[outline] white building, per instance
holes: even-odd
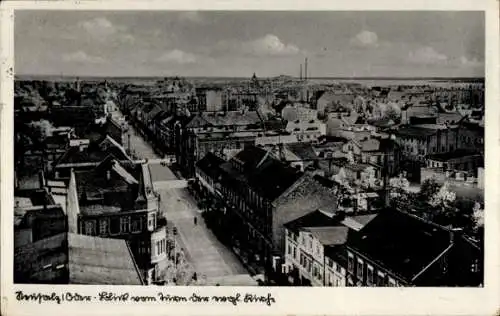
[[[337,263],[338,258],[342,256],[342,245],[346,242],[349,230],[349,228],[341,224],[325,213],[319,210],[317,210],[288,223],[284,225],[286,230],[285,261],[283,268],[283,272],[287,274],[291,283],[295,284],[315,286],[344,286],[346,272],[341,263]]]

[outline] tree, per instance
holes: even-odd
[[[401,174],[397,177],[391,178],[389,181],[389,185],[390,195],[395,197],[397,198],[408,193],[409,193],[409,188],[410,184],[408,180]]]
[[[401,111],[398,106],[398,105],[390,103],[391,104],[388,104],[385,111],[384,116],[387,119],[389,119],[397,123],[398,122],[401,120]]]
[[[418,198],[422,201],[428,203],[440,189],[440,185],[438,184],[434,178],[427,178],[422,184],[420,190],[418,194]]]
[[[408,180],[401,174],[397,177],[389,179],[389,187],[390,201],[391,205],[398,209],[407,211],[412,210],[418,200],[414,193],[410,192],[409,188],[410,184]]]
[[[377,186],[377,180],[375,176],[375,172],[373,167],[368,167],[365,171],[361,172],[361,187],[365,189],[374,188]]]
[[[47,137],[53,136],[52,135],[52,130],[54,127],[51,122],[44,119],[42,119],[42,120],[29,123],[29,127],[33,129],[33,133],[36,137],[39,142],[43,143]]]
[[[455,200],[456,196],[455,192],[450,191],[449,189],[449,185],[450,184],[446,183],[439,189],[439,191],[434,194],[429,201],[429,204],[434,207],[437,207],[442,209],[449,208]]]
[[[476,202],[473,209],[473,216],[474,230],[478,231],[484,227],[484,209],[481,204],[482,203]]]

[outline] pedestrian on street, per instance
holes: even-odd
[[[194,225],[197,225],[197,217],[194,217]]]

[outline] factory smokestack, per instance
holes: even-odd
[[[300,72],[299,75],[300,73],[299,77],[301,81],[302,79],[302,64],[300,64]]]
[[[307,80],[308,76],[308,60],[306,56],[305,61],[305,80]]]

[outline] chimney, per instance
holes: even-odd
[[[39,175],[39,185],[40,189],[43,189],[45,186],[45,177],[44,172],[43,170],[39,170],[38,177]]]
[[[302,64],[300,64],[300,72],[299,79],[302,80]]]
[[[306,56],[305,61],[305,75],[304,77],[306,81],[308,77],[308,60]]]

